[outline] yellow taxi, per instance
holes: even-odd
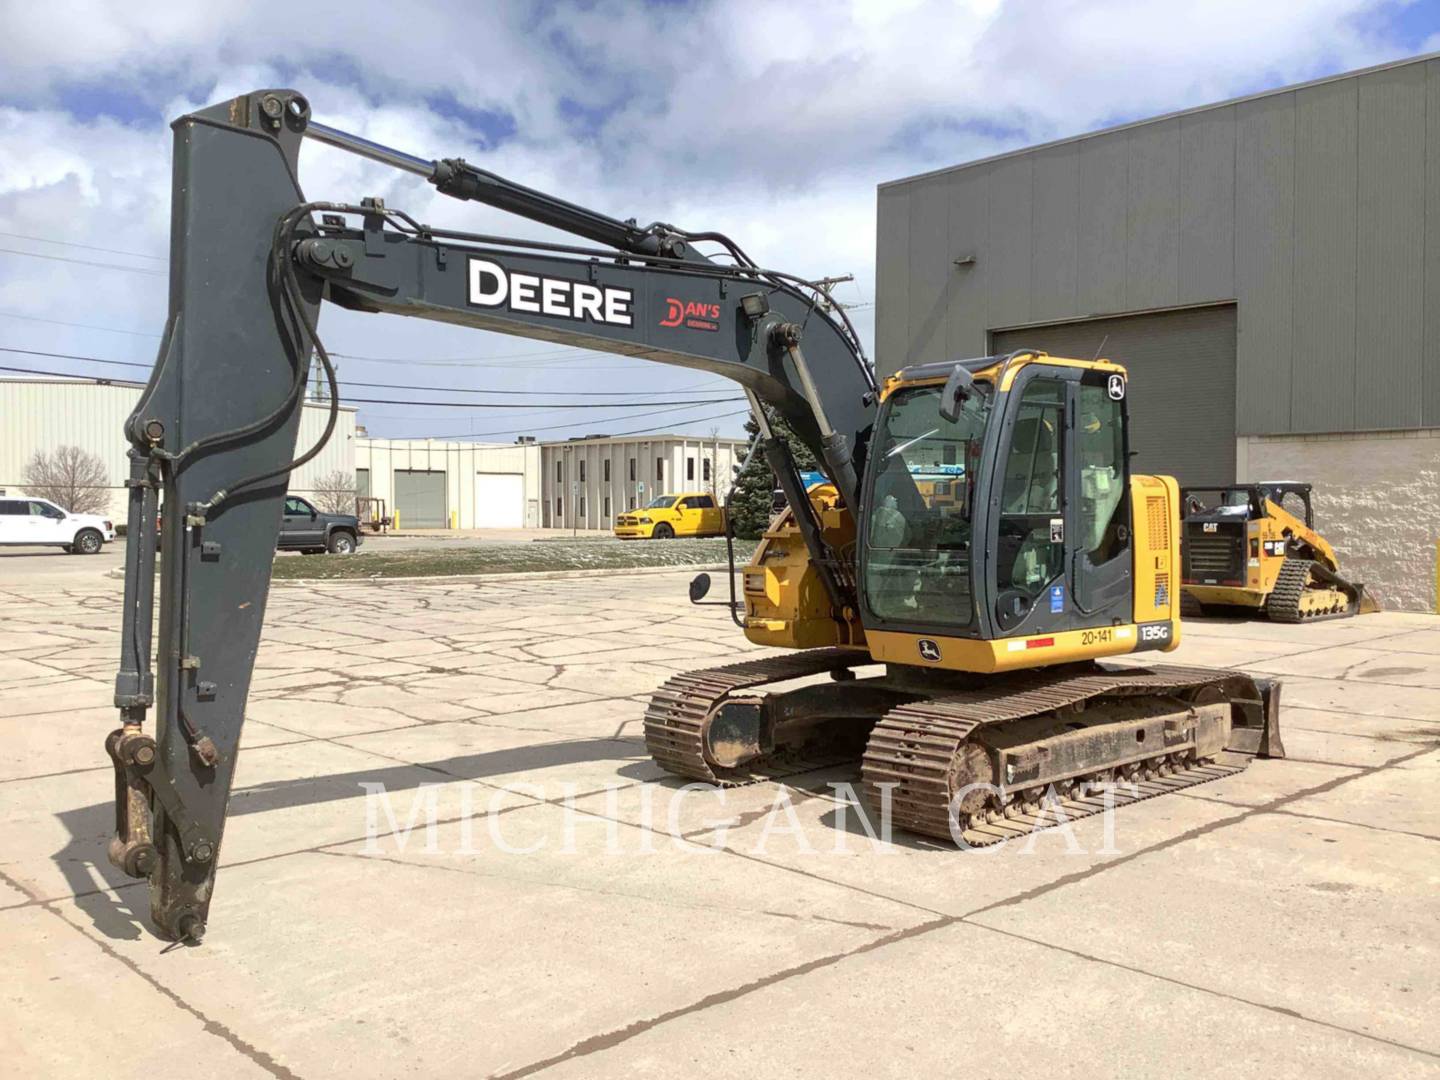
[[[643,508],[618,515],[613,532],[616,537],[624,539],[650,538],[663,539],[678,537],[701,537],[723,535],[725,530],[724,512],[711,494],[699,492],[660,495]]]

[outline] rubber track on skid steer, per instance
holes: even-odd
[[[980,726],[1017,720],[1104,695],[1162,695],[1224,681],[1240,673],[1216,669],[1164,666],[1152,668],[1110,669],[1077,675],[1042,669],[1025,677],[1007,679],[1000,685],[899,706],[887,713],[872,730],[862,761],[862,781],[869,806],[880,808],[888,797],[892,824],[920,834],[953,841],[950,826],[953,764],[964,742]],[[1152,780],[1117,787],[1111,805],[1123,805],[1242,771],[1245,764],[1206,764]],[[1037,813],[969,827],[963,835],[968,846],[987,846],[1055,824],[1052,806]],[[1089,816],[1106,808],[1102,795],[1059,802],[1069,818]],[[893,785],[887,797],[880,785]]]
[[[1319,614],[1306,614],[1301,608],[1301,600],[1307,588],[1314,563],[1309,560],[1287,557],[1282,565],[1271,592],[1266,600],[1266,614],[1271,621],[1290,623],[1309,622],[1350,617],[1358,612],[1358,597],[1348,595],[1346,608],[1342,611]]]
[[[737,786],[798,773],[857,757],[852,751],[839,754],[790,750],[748,763],[742,769],[711,766],[704,758],[704,725],[714,709],[733,693],[769,684],[832,671],[870,662],[867,653],[833,648],[811,650],[676,675],[654,692],[644,717],[645,744],[656,763],[673,774],[722,786]]]

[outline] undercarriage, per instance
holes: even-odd
[[[1278,722],[1279,683],[1231,671],[1173,666],[1123,666],[1086,662],[995,677],[891,666],[881,674],[862,678],[855,669],[876,667],[865,652],[826,648],[675,676],[654,693],[645,718],[646,743],[655,761],[676,776],[726,786],[773,779],[843,762],[858,762],[870,808],[905,830],[969,847],[993,844],[1068,820],[1226,776],[1243,769],[1252,756],[1284,757]]]

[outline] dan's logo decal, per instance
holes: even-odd
[[[939,662],[941,659],[941,652],[937,643],[930,639],[919,639],[918,644],[919,654],[923,660],[930,662]]]
[[[674,298],[666,298],[666,315],[658,324],[663,327],[685,327],[691,329],[714,332],[719,330],[720,305],[681,300]]]

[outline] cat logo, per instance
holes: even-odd
[[[939,662],[941,659],[941,652],[937,643],[930,639],[920,639],[917,644],[921,658],[929,662]]]

